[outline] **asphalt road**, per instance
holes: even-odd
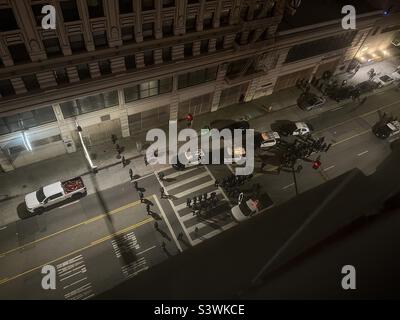
[[[147,200],[151,202],[151,215],[147,214],[145,204],[141,203],[132,183],[126,183],[54,209],[39,216],[13,223],[0,230],[0,299],[83,299],[90,298],[190,247],[198,244],[228,229],[238,225],[228,213],[235,201],[227,196],[222,189],[214,185],[214,181],[231,174],[231,168],[224,166],[200,166],[181,172],[170,169],[164,170],[165,180],[161,182],[154,173],[137,181]],[[330,151],[322,156],[322,166],[320,170],[311,169],[311,164],[303,164],[304,170],[297,176],[299,193],[308,190],[355,167],[360,168],[366,174],[372,173],[376,166],[390,153],[389,142],[377,139],[371,132],[371,127],[378,118],[377,109],[396,115],[400,114],[400,92],[394,89],[370,97],[362,107],[352,103],[318,115],[312,112],[307,113],[294,107],[270,114],[269,121],[262,119],[250,120],[251,126],[257,130],[269,129],[276,119],[305,120],[313,125],[317,136],[323,136],[334,144]],[[295,196],[295,192],[292,174],[283,172],[279,175],[256,173],[254,179],[244,189],[256,182],[260,183],[264,191],[270,195],[275,204],[282,203]],[[197,217],[185,206],[187,198],[215,192],[219,198],[218,206],[206,214]],[[40,271],[44,265],[53,265],[57,271],[57,290],[42,290],[41,283],[43,276]],[[168,199],[161,198],[160,187],[169,195]],[[154,226],[155,221],[158,225],[158,231]]]

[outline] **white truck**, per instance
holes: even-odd
[[[35,192],[30,193],[25,196],[25,202],[28,212],[33,213],[40,213],[44,212],[45,208],[49,207],[66,200],[72,198],[77,199],[83,196],[86,192],[86,188],[81,177],[77,177],[63,182],[57,182],[46,186],[41,188]]]

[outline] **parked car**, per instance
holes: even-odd
[[[346,86],[344,87],[337,87],[329,88],[327,91],[328,96],[332,99],[338,102],[342,101],[343,100],[351,98],[355,91],[355,87],[353,86]]]
[[[313,93],[303,93],[297,100],[297,104],[300,109],[307,111],[309,111],[313,109],[321,107],[326,101],[326,99],[322,97],[320,97]]]
[[[310,134],[313,130],[312,126],[303,122],[290,122],[283,124],[278,130],[279,134],[286,136],[292,135],[294,136],[305,135]]]
[[[381,88],[389,85],[393,83],[394,81],[394,80],[391,76],[387,75],[383,75],[383,76],[376,77],[372,80],[378,85],[378,88]]]
[[[195,166],[200,164],[202,159],[205,155],[204,151],[200,149],[197,150],[192,152],[185,152],[183,155],[184,162],[181,162],[178,156],[174,159],[176,161],[173,161],[172,167],[177,170],[184,170],[185,168]]]
[[[369,80],[368,80],[360,83],[355,86],[355,91],[358,91],[359,94],[362,94],[371,92],[375,89],[378,88],[378,84],[376,82]]]
[[[30,193],[25,196],[25,201],[26,207],[28,212],[33,213],[42,213],[46,208],[71,198],[77,199],[86,193],[86,188],[81,177],[77,177],[63,182],[58,182],[45,186],[34,192]]]
[[[266,131],[268,132],[257,133],[255,136],[255,146],[256,148],[267,149],[272,147],[279,143],[280,139],[280,136],[278,132],[272,131]]]
[[[254,197],[239,200],[239,204],[233,207],[231,211],[233,217],[236,221],[241,222],[251,218],[259,213],[272,207],[274,204],[272,200],[268,195],[264,193],[258,199]]]

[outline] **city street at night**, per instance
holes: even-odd
[[[157,318],[168,316],[189,317],[198,311],[202,300],[216,300],[203,315],[229,314],[248,315],[250,300],[302,299],[399,299],[400,282],[398,268],[400,196],[400,4],[393,0],[300,0],[135,1],[123,0],[0,0],[0,300],[158,300],[160,304],[134,304],[132,309],[146,308]],[[193,309],[184,309],[185,300],[200,301]],[[213,309],[221,299],[224,312]],[[246,311],[241,313],[237,301],[242,301]]]

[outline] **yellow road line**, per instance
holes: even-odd
[[[111,234],[99,239],[92,242],[88,245],[67,254],[43,264],[38,266],[16,275],[9,278],[2,279],[0,282],[0,285],[2,285],[18,278],[32,272],[42,268],[42,267],[46,265],[50,265],[57,261],[68,257],[72,255],[77,254],[85,250],[95,246],[113,238],[114,237],[135,229],[155,220],[151,217],[148,218],[128,227]]]
[[[0,258],[4,257],[4,256],[14,252],[20,250],[48,239],[63,233],[79,227],[85,225],[92,223],[105,218],[105,217],[119,213],[120,213],[125,210],[133,207],[141,203],[140,199],[139,201],[132,202],[126,205],[108,212],[109,213],[99,215],[87,220],[54,233],[44,237],[38,239],[21,246],[18,247],[7,251],[2,253],[0,253]],[[146,198],[150,198],[151,196],[150,197],[146,197]]]

